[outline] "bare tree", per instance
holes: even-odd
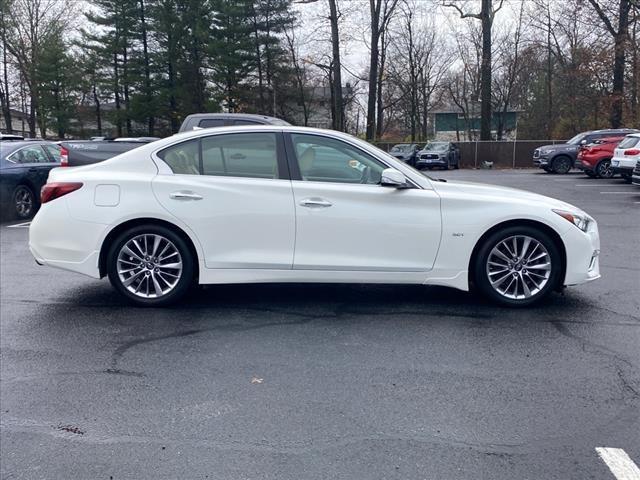
[[[367,117],[366,136],[367,140],[373,140],[375,136],[376,110],[376,98],[378,91],[377,87],[380,56],[380,39],[386,31],[393,16],[399,0],[370,0],[371,30],[369,76],[369,87],[367,109]]]
[[[598,0],[588,0],[605,26],[609,34],[613,37],[614,43],[614,58],[612,75],[613,79],[612,100],[610,118],[610,123],[612,128],[619,128],[622,124],[623,116],[624,94],[624,80],[626,49],[628,41],[630,14],[632,0],[618,0],[617,12],[610,11],[613,10],[609,6]],[[614,26],[615,20],[614,16],[617,13],[617,26]]]
[[[64,26],[64,20],[69,12],[70,6],[66,1],[50,0],[14,0],[12,3],[11,16],[4,16],[6,31],[4,39],[8,50],[15,61],[28,90],[29,100],[29,112],[28,116],[29,132],[31,136],[36,137],[36,117],[39,112],[39,63],[42,50],[49,40],[59,33]],[[46,136],[46,132],[41,132],[42,136]]]
[[[498,6],[494,8],[491,0],[481,0],[481,9],[479,13],[465,12],[458,4],[450,2],[445,2],[444,6],[454,8],[460,15],[461,19],[470,18],[480,20],[482,29],[482,52],[481,75],[481,113],[480,140],[491,140],[491,98],[492,76],[492,28],[495,15],[502,7],[504,0],[499,0]]]

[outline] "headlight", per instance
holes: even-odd
[[[587,232],[590,224],[590,219],[585,215],[574,213],[569,212],[561,210],[553,210],[553,212],[564,218],[575,225],[577,227],[584,232]]]
[[[552,153],[553,153],[557,150],[553,149],[550,149],[552,150],[545,150],[540,152],[540,156],[545,157]]]

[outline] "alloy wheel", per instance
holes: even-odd
[[[117,257],[117,272],[119,280],[126,289],[137,297],[146,298],[159,298],[165,296],[173,290],[181,279],[183,271],[183,266],[181,254],[175,244],[164,236],[157,234],[142,234],[129,239],[121,248]]]
[[[611,160],[603,160],[598,164],[597,169],[597,174],[602,178],[610,178],[614,176],[613,168],[611,164]]]
[[[502,240],[492,248],[488,256],[486,264],[486,272],[490,285],[499,295],[512,300],[528,299],[538,294],[549,281],[552,271],[551,256],[543,244],[534,238],[526,235],[515,235]]]
[[[34,206],[34,200],[33,195],[30,189],[24,186],[19,186],[16,190],[14,194],[15,210],[18,217],[22,218],[26,218],[30,216],[33,210]]]

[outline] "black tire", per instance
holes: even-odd
[[[451,167],[451,161],[450,157],[447,157],[446,163],[443,168],[445,170],[449,170]]]
[[[597,165],[594,171],[596,175],[600,178],[606,178],[604,179],[613,178],[614,174],[611,164],[611,159],[602,159]]]
[[[622,177],[626,183],[631,183],[632,181],[632,175],[630,174],[622,174]]]
[[[498,230],[485,239],[478,249],[472,267],[472,276],[475,286],[485,297],[498,304],[511,307],[524,307],[540,301],[557,288],[562,280],[562,258],[559,250],[554,241],[543,231],[531,226],[514,226]],[[517,298],[518,286],[517,281],[515,287],[515,298],[509,298],[495,289],[491,283],[489,269],[493,268],[488,265],[489,257],[493,249],[508,238],[510,242],[513,237],[528,237],[536,241],[546,249],[550,265],[550,271],[545,283],[535,293],[526,298],[523,289],[523,298]],[[531,264],[520,265],[517,270],[506,270],[506,283],[514,274],[519,275],[518,281],[525,282],[523,274],[530,280],[535,277],[528,275],[526,268],[533,270],[541,264],[536,265],[530,260]],[[490,275],[501,275],[501,272],[495,272]],[[531,259],[535,251],[528,255]],[[546,257],[537,261],[546,261]],[[532,287],[530,282],[527,288]],[[541,248],[540,253],[545,252]],[[523,240],[521,245],[525,245]],[[493,277],[498,281],[498,277]],[[498,287],[505,284],[499,284]]]
[[[21,220],[25,220],[30,218],[34,215],[38,208],[38,203],[36,197],[31,188],[25,185],[18,185],[12,195],[12,199],[13,213],[16,218]]]
[[[550,173],[552,172],[551,168],[547,166],[545,166],[541,168],[545,171],[545,172]]]
[[[572,163],[571,158],[565,155],[560,155],[553,160],[551,169],[553,173],[560,174],[566,174],[570,171],[572,167]]]
[[[176,302],[186,294],[194,281],[194,264],[195,260],[188,245],[185,240],[171,229],[158,225],[149,224],[133,227],[120,234],[109,246],[106,263],[108,276],[113,287],[135,305],[146,307],[156,307],[165,306]],[[129,242],[142,236],[161,237],[174,246],[179,255],[176,259],[181,260],[181,272],[174,286],[168,291],[160,296],[146,298],[132,292],[124,285],[123,280],[118,272],[118,258],[124,246]],[[144,277],[151,277],[155,278],[151,272],[152,268],[140,265],[143,270],[143,277],[139,277],[141,284]],[[157,267],[162,268],[160,257],[158,257]],[[169,288],[168,282],[161,284]],[[155,259],[148,265],[155,265]],[[128,258],[137,263],[138,259]],[[147,279],[147,289],[151,280]],[[136,276],[135,272],[131,276]]]

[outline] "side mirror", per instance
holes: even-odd
[[[585,139],[584,139],[580,141],[580,145],[585,145],[587,144],[587,140]]]
[[[408,188],[407,179],[403,173],[393,168],[387,168],[382,172],[380,185],[388,187],[403,188]]]

